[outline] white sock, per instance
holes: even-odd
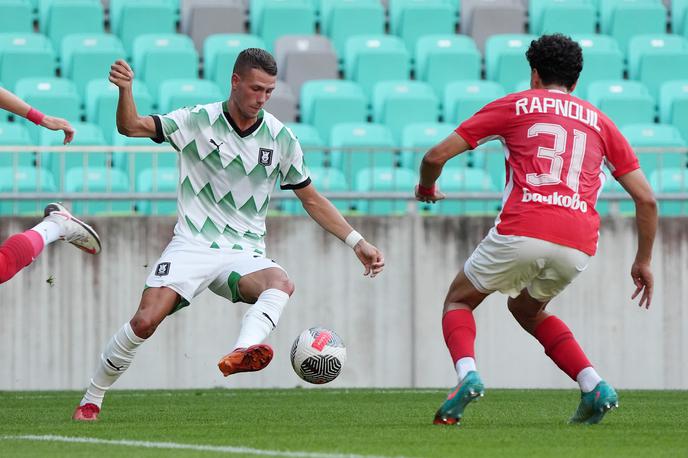
[[[234,348],[245,348],[262,342],[276,326],[283,310],[289,299],[289,295],[281,290],[275,289],[269,289],[260,294],[256,302],[247,311],[242,320],[242,326]]]
[[[473,357],[464,357],[459,359],[456,363],[456,367],[458,378],[459,384],[468,373],[468,372],[477,370],[475,360]]]
[[[593,391],[596,386],[602,379],[593,367],[587,367],[579,372],[576,378],[582,392],[586,393]]]
[[[44,244],[47,245],[55,241],[60,239],[64,234],[64,230],[62,226],[54,222],[50,221],[43,221],[31,229],[41,235],[44,241]]]
[[[138,348],[145,340],[135,335],[128,321],[110,340],[102,354],[96,371],[85,394],[80,403],[82,405],[89,403],[96,404],[100,409],[106,392],[124,372],[130,365]]]

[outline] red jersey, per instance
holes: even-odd
[[[575,248],[592,256],[597,249],[599,217],[594,207],[606,177],[602,168],[605,162],[615,178],[639,168],[638,159],[629,144],[609,118],[591,104],[561,91],[539,89],[510,94],[487,105],[455,130],[473,148],[486,141],[498,139],[505,145],[506,182],[502,210],[497,218],[495,226],[498,234],[528,236]]]

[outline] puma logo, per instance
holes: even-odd
[[[212,138],[208,141],[219,150],[220,146],[224,144],[224,142],[222,142],[219,144],[213,139]]]
[[[113,363],[108,357],[106,360],[107,364],[117,371],[119,372],[123,370],[124,366],[125,365],[118,366]]]

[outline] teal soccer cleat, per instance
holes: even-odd
[[[570,418],[569,423],[574,424],[578,424],[582,423],[589,424],[595,424],[599,423],[607,412],[618,407],[618,396],[614,389],[609,384],[604,381],[600,381],[592,391],[587,393],[581,393],[581,401],[574,415]]]
[[[453,425],[459,423],[463,415],[464,410],[470,402],[484,395],[484,386],[479,374],[475,371],[470,371],[456,388],[451,392],[435,414],[433,424],[438,424]]]

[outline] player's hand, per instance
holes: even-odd
[[[631,298],[634,299],[642,293],[639,303],[639,306],[647,309],[650,307],[652,298],[654,281],[652,272],[649,263],[643,263],[635,261],[631,269],[631,276],[636,288]]]
[[[384,258],[381,251],[371,244],[364,240],[360,240],[354,247],[354,251],[361,262],[365,266],[364,276],[374,277],[382,271],[384,266]]]
[[[419,190],[419,186],[416,184],[415,191],[415,196],[416,200],[423,202],[430,203],[434,203],[440,200],[444,200],[446,196],[444,193],[440,192],[437,186],[434,187],[434,191],[433,195],[420,194]]]
[[[134,78],[134,72],[126,61],[119,59],[115,63],[111,65],[111,68],[109,76],[109,81],[111,82],[121,89],[131,89]]]
[[[67,120],[60,118],[45,115],[40,125],[51,130],[62,130],[64,133],[64,139],[63,144],[66,145],[72,141],[75,133],[75,130]]]

